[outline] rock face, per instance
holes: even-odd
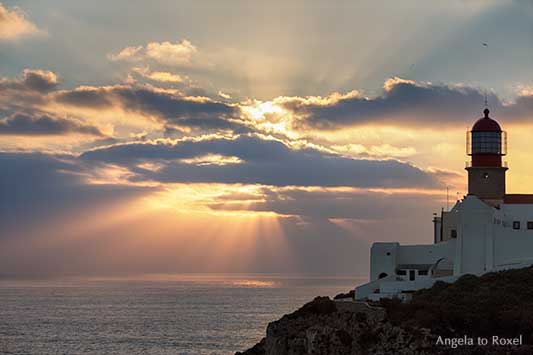
[[[385,310],[379,307],[373,307],[360,302],[333,301],[326,297],[319,297],[296,311],[268,325],[266,338],[252,348],[240,354],[270,354],[274,355],[319,354],[396,354],[400,355],[425,354],[430,354],[429,350],[434,342],[428,331],[412,329],[408,331],[385,321],[386,317]]]
[[[304,354],[315,355],[356,354],[375,355],[470,354],[533,354],[533,267],[486,274],[480,277],[465,275],[452,284],[437,283],[431,288],[414,293],[411,301],[403,303],[398,300],[385,300],[371,305],[342,298],[334,301],[326,297],[318,297],[297,310],[268,325],[265,337],[251,349],[239,354],[290,355]],[[488,345],[470,344],[453,347],[449,344],[438,344],[439,338],[451,340],[466,337],[488,339]],[[508,339],[520,337],[522,344],[492,344],[493,335]]]

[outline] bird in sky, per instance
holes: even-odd
[[[482,45],[486,47],[488,47],[488,44],[484,42],[482,42]]]

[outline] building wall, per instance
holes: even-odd
[[[398,264],[434,264],[442,258],[453,260],[455,256],[455,240],[451,240],[437,244],[419,245],[410,245],[400,246],[398,249]]]
[[[452,239],[452,231],[455,231],[456,234],[458,229],[457,225],[458,221],[457,218],[458,212],[456,208],[455,207],[450,211],[446,212],[442,212],[442,240],[445,241]]]
[[[394,275],[397,262],[397,254],[399,246],[399,243],[386,243],[378,242],[372,244],[371,251],[371,271],[370,280],[374,281],[378,279],[380,274],[385,273],[389,276]]]
[[[469,273],[477,274],[486,271],[490,265],[487,265],[487,256],[491,258],[492,251],[490,250],[491,244],[487,245],[487,239],[492,238],[494,216],[496,210],[483,202],[474,196],[467,196],[459,207],[458,220],[458,239],[454,269],[454,275]]]
[[[527,204],[504,204],[502,208],[504,215],[504,223],[495,235],[494,243],[495,257],[495,267],[510,266],[533,260],[533,230],[527,229],[527,221],[533,221],[533,205]],[[513,229],[513,222],[520,221],[520,230]]]
[[[517,220],[521,221],[523,225],[522,224],[523,229],[527,229],[527,221],[533,221],[533,204],[502,204],[502,210],[505,216],[509,220]]]
[[[444,259],[453,262],[455,255],[456,245],[455,247],[456,240],[452,240],[435,244],[421,245],[412,245],[402,246],[398,243],[373,243],[371,250],[371,273],[370,280],[375,281],[379,279],[380,274],[387,274],[387,276],[395,276],[397,266],[403,264],[435,264],[440,260]]]

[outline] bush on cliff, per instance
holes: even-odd
[[[306,317],[310,315],[320,315],[333,313],[337,311],[337,309],[334,301],[333,301],[327,297],[322,297],[320,296],[305,304],[300,308],[294,312],[285,316],[290,319],[294,319],[299,318]]]
[[[433,287],[415,292],[411,301],[403,303],[397,300],[380,300],[380,305],[386,308],[388,317],[392,322],[406,326],[429,328],[435,334],[446,336],[464,336],[462,335],[489,337],[495,335],[510,337],[515,337],[522,334],[526,343],[533,339],[533,267],[528,268],[489,273],[479,277],[471,275],[465,275],[454,283],[450,284],[439,282],[435,283]]]

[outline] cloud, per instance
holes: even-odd
[[[165,42],[155,42],[149,43],[146,47],[146,56],[149,58],[166,65],[190,65],[193,57],[197,51],[196,47],[186,40],[182,40],[181,42],[173,43],[167,41]]]
[[[228,131],[243,133],[251,131],[250,125],[245,124],[238,105],[221,102],[204,96],[191,96],[173,88],[166,89],[147,84],[121,84],[106,86],[80,86],[73,89],[59,90],[59,81],[56,74],[48,70],[25,69],[19,78],[0,78],[0,118],[4,119],[4,125],[9,126],[7,118],[20,113],[35,118],[44,112],[53,118],[62,117],[74,118],[81,122],[92,122],[100,120],[100,124],[107,125],[109,131],[113,129],[112,122],[115,117],[132,117],[129,121],[117,123],[126,125],[128,130],[131,122],[132,129],[157,130],[159,135],[182,135],[187,132]],[[158,80],[177,80],[172,73],[147,71],[146,75]],[[124,132],[124,136],[128,136],[130,132]]]
[[[220,196],[210,207],[216,210],[275,212],[281,215],[288,215],[322,219],[350,219],[372,221],[387,219],[404,218],[407,214],[406,210],[416,210],[420,215],[422,211],[436,211],[439,207],[439,196],[426,193],[376,191],[356,189],[314,188],[314,189],[290,187],[282,188],[263,187],[257,196],[244,196],[244,200],[240,200],[239,196]]]
[[[441,85],[403,80],[398,78],[393,78],[385,82],[383,94],[373,98],[367,98],[358,93],[352,93],[345,95],[335,94],[329,97],[307,98],[286,98],[278,99],[281,105],[295,114],[299,117],[297,124],[323,129],[333,129],[346,126],[376,123],[385,123],[394,125],[431,124],[451,125],[460,122],[470,122],[474,114],[480,112],[484,99],[484,94],[475,88],[464,86]],[[494,107],[502,107],[501,101],[494,94],[490,94],[489,100]]]
[[[416,149],[413,147],[396,147],[389,144],[374,145],[367,147],[361,144],[346,144],[344,145],[332,145],[331,149],[342,153],[346,153],[355,155],[360,156],[383,157],[388,157],[403,158],[412,156],[416,154]]]
[[[57,75],[53,72],[45,70],[37,70],[25,69],[23,72],[23,81],[26,86],[30,89],[38,91],[45,92],[50,91],[57,88],[58,82]]]
[[[20,77],[16,78],[0,78],[0,119],[6,120],[10,116],[20,113],[28,115],[35,116],[35,113],[41,114],[43,112],[42,108],[50,101],[47,95],[56,89],[58,84],[58,80],[56,74],[50,71],[40,70],[25,69]]]
[[[76,120],[53,117],[48,114],[42,113],[35,113],[31,114],[18,112],[4,118],[0,118],[0,135],[29,135],[33,136],[44,135],[60,135],[72,133],[76,133],[97,136],[105,136],[97,127],[85,124]]]
[[[83,87],[57,92],[54,96],[57,102],[77,107],[96,109],[102,109],[116,107],[128,112],[135,112],[143,115],[157,118],[166,125],[168,129],[177,129],[184,127],[208,130],[248,130],[237,119],[239,115],[239,109],[235,106],[215,101],[205,97],[194,97],[181,95],[173,91],[163,90],[148,86],[117,85],[105,87]]]
[[[164,141],[121,144],[85,152],[81,155],[81,159],[87,162],[110,164],[121,166],[133,172],[132,181],[154,181],[166,183],[200,183],[257,184],[277,186],[340,186],[363,187],[396,187],[429,188],[439,186],[441,177],[446,177],[443,172],[433,173],[424,171],[412,165],[394,160],[374,160],[352,159],[310,148],[294,149],[280,141],[263,139],[258,136],[248,135],[234,138],[214,138],[195,140]],[[236,163],[228,164],[192,164],[182,161],[205,157],[209,155],[230,157]],[[146,163],[157,163],[160,168],[156,170],[139,167]]]
[[[188,82],[188,78],[170,72],[160,71],[150,71],[149,68],[143,68],[137,67],[132,69],[132,72],[136,73],[142,77],[156,82],[167,83],[174,83],[172,84],[180,83]]]
[[[22,10],[16,7],[8,9],[0,2],[0,40],[11,41],[16,40],[20,38],[38,34],[40,31],[33,23],[28,20]]]
[[[109,54],[108,58],[113,61],[123,61],[136,62],[150,60],[160,64],[171,66],[191,66],[195,64],[195,57],[198,51],[196,47],[189,41],[185,39],[181,41],[173,43],[168,41],[162,42],[151,42],[144,46],[134,46],[126,47],[116,54]]]
[[[54,99],[58,102],[64,104],[83,108],[98,109],[110,108],[113,104],[111,94],[112,89],[108,87],[81,86],[71,90],[64,90],[54,93]]]
[[[0,78],[0,91],[13,90],[20,91],[18,92],[29,91],[32,95],[34,92],[43,94],[56,89],[59,83],[57,75],[53,71],[34,69],[24,69],[22,73],[22,77],[13,79],[7,78]]]
[[[125,48],[116,54],[109,54],[108,57],[110,60],[115,61],[140,60],[141,53],[139,53],[143,50],[143,46],[130,46]]]

